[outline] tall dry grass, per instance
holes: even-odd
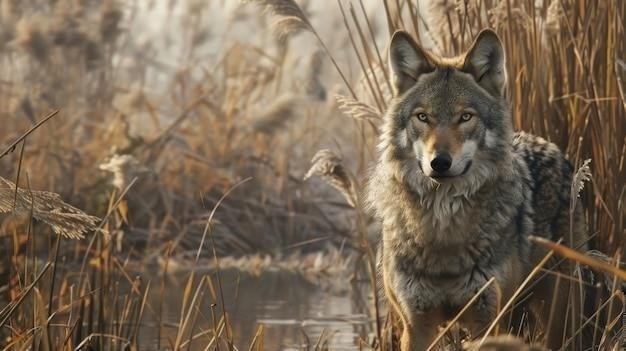
[[[327,119],[340,113],[328,99],[319,74],[324,64],[314,52],[305,62],[291,52],[285,38],[267,43],[253,43],[225,38],[221,50],[208,60],[200,50],[211,39],[201,17],[208,16],[190,2],[179,33],[185,58],[175,67],[161,61],[151,43],[141,42],[130,29],[136,15],[133,2],[103,1],[0,1],[0,58],[1,62],[0,115],[5,125],[0,130],[0,140],[7,145],[19,140],[0,160],[4,187],[2,212],[12,212],[1,217],[3,254],[0,260],[2,320],[0,347],[8,349],[99,349],[136,348],[144,317],[163,330],[162,305],[154,305],[145,297],[155,289],[162,292],[172,287],[166,277],[154,284],[134,277],[146,267],[166,273],[173,258],[187,268],[189,259],[204,265],[218,266],[217,256],[253,254],[264,258],[261,263],[226,259],[224,265],[302,269],[314,280],[351,261],[344,258],[332,259],[336,266],[319,265],[320,256],[302,254],[331,247],[352,247],[351,217],[335,211],[347,208],[341,197],[312,191],[317,181],[303,182],[311,150],[330,139],[316,126],[319,116]],[[198,306],[208,299],[223,307],[218,277],[206,273],[190,275],[176,335],[170,346],[176,348],[186,347],[198,338],[228,348],[234,341],[226,313],[215,311],[213,329],[198,334]],[[242,5],[227,25],[235,27],[257,15],[258,9]],[[103,218],[82,242],[63,240],[56,232],[76,238],[94,225],[94,216],[75,214],[75,206]],[[50,110],[59,108],[62,112],[23,139],[19,137]],[[285,258],[285,263],[271,264]]]
[[[381,27],[362,1],[337,2],[335,37],[325,37],[308,3],[289,0],[266,0],[240,5],[226,24],[230,30],[256,22],[271,29],[250,42],[229,36],[213,38],[205,3],[188,0],[179,36],[182,52],[175,65],[159,56],[157,47],[131,31],[137,9],[134,1],[0,1],[0,114],[0,141],[9,145],[51,110],[61,109],[60,114],[19,142],[15,151],[0,159],[0,175],[11,190],[16,183],[25,192],[13,191],[9,195],[22,199],[23,208],[37,208],[30,194],[48,195],[38,199],[58,201],[60,197],[37,191],[52,190],[74,206],[101,217],[97,230],[82,241],[66,241],[54,235],[54,210],[38,213],[52,216],[53,228],[31,220],[37,215],[4,216],[1,238],[5,252],[0,260],[1,290],[8,304],[0,311],[2,344],[8,349],[134,349],[140,346],[141,327],[147,320],[163,329],[163,306],[147,300],[148,293],[172,288],[165,274],[179,263],[192,267],[181,305],[176,337],[169,346],[179,350],[199,341],[210,349],[231,349],[237,342],[220,288],[220,257],[254,253],[278,259],[340,246],[358,255],[356,276],[377,285],[373,257],[377,229],[360,205],[358,196],[362,177],[375,157],[377,126],[390,98],[390,84],[386,66],[385,39],[394,29],[405,28],[442,55],[460,53],[483,26],[494,27],[503,39],[508,57],[509,95],[516,127],[547,137],[562,147],[577,166],[590,157],[592,180],[583,195],[594,252],[588,262],[568,251],[565,255],[581,262],[588,309],[594,312],[578,324],[593,327],[587,336],[598,348],[616,344],[617,314],[624,306],[616,271],[605,273],[622,256],[626,214],[626,149],[624,1],[608,0],[591,7],[583,0],[525,1],[473,1],[436,0],[430,3],[390,0],[377,4],[377,11],[385,10],[386,25]],[[372,335],[364,335],[361,344],[377,350],[395,350],[394,325],[374,300]],[[146,282],[133,276],[149,265],[164,273],[161,282]],[[208,317],[200,313],[198,307],[207,299],[218,306]],[[259,329],[250,349],[263,349],[263,331]],[[343,190],[343,197],[324,185],[316,174]],[[214,269],[209,275],[195,270],[205,261]],[[215,41],[220,43],[216,55],[202,52]],[[198,328],[198,322],[206,317],[213,323],[209,330]],[[463,332],[451,330],[445,338],[458,342]],[[303,56],[301,41],[316,48]],[[325,341],[311,348],[323,350]],[[271,10],[259,16],[259,7]],[[86,215],[89,228],[95,219]],[[303,181],[313,157],[313,167]],[[120,281],[132,288],[125,292]],[[224,259],[225,266],[237,260]]]

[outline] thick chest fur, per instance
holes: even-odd
[[[522,161],[514,165],[517,172],[512,176],[486,185],[473,195],[446,198],[444,194],[432,194],[432,199],[419,198],[400,183],[393,181],[387,184],[389,188],[388,194],[395,194],[382,209],[383,229],[382,258],[383,274],[401,299],[413,301],[419,310],[443,304],[462,305],[492,276],[504,284],[516,279],[525,264],[518,258],[528,256],[528,236],[532,230],[531,209],[532,196]],[[438,211],[447,214],[442,216]]]

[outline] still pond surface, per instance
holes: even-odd
[[[373,327],[371,289],[368,284],[353,284],[348,281],[337,281],[338,278],[326,278],[332,281],[323,288],[306,280],[297,274],[286,272],[268,272],[256,277],[234,270],[221,271],[221,277],[226,309],[230,318],[236,346],[239,350],[247,350],[259,326],[263,324],[263,350],[303,350],[312,349],[322,334],[330,340],[329,345],[332,350],[358,350],[359,341],[365,338],[371,340]],[[163,298],[156,288],[150,302],[156,307],[162,297],[164,326],[159,337],[158,328],[142,327],[140,346],[143,350],[170,349],[176,338],[177,329],[174,325],[178,323],[188,274],[169,275]],[[215,302],[208,291],[201,306],[201,311],[205,316],[199,316],[195,333],[212,328],[211,305]],[[205,350],[209,337],[202,337],[192,343],[190,350]],[[159,286],[162,278],[154,277],[151,285]],[[215,310],[216,314],[220,314],[222,310]],[[210,277],[216,278],[213,272]]]

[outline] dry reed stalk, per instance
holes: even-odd
[[[315,175],[319,176],[330,185],[339,191],[344,197],[349,204],[354,208],[358,203],[357,189],[354,178],[350,173],[343,165],[343,159],[330,150],[324,149],[318,151],[311,160],[311,166],[310,168],[304,177],[305,180]]]
[[[352,15],[352,19],[359,38],[361,38],[361,46],[362,50],[359,50],[355,40],[355,35],[353,35],[347,16],[340,1],[337,2],[342,16],[344,25],[347,30],[349,39],[356,58],[360,66],[371,97],[377,107],[381,110],[385,108],[386,102],[382,100],[382,95],[380,85],[374,84],[366,73],[367,72],[373,70],[371,53],[369,49],[368,41],[365,36],[357,19],[352,5],[350,3],[350,10]],[[362,57],[364,54],[365,58]]]
[[[338,109],[346,115],[358,120],[362,120],[371,122],[378,123],[382,120],[382,116],[380,111],[375,108],[357,100],[339,94],[335,94],[335,98],[338,104]]]
[[[314,35],[333,64],[335,68],[353,97],[357,98],[351,86],[351,85],[338,65],[335,59],[326,45],[317,32],[310,23],[302,8],[293,0],[255,0],[260,4],[269,9],[276,16],[278,21],[276,30],[280,33],[285,34],[292,34],[293,32],[305,29]],[[291,19],[280,22],[285,18],[289,18]],[[279,27],[284,24],[284,28]]]
[[[587,265],[595,269],[609,273],[621,279],[626,279],[626,271],[598,259],[575,250],[563,245],[556,243],[544,238],[534,236],[530,236],[530,240],[550,250],[559,255],[576,262]]]

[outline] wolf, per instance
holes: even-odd
[[[507,301],[529,273],[547,252],[530,243],[529,236],[536,235],[582,248],[586,243],[584,219],[580,202],[570,210],[570,199],[573,167],[556,145],[540,137],[522,132],[514,133],[505,91],[507,80],[504,48],[497,34],[488,28],[478,34],[470,48],[462,55],[452,58],[439,57],[425,50],[406,32],[398,31],[391,38],[388,57],[393,86],[393,98],[384,117],[378,148],[379,157],[369,177],[366,192],[367,202],[381,223],[382,235],[378,250],[378,265],[384,291],[391,309],[400,319],[403,329],[400,339],[401,350],[425,350],[436,338],[438,327],[451,320],[491,278],[496,279],[460,319],[460,323],[476,338],[495,318],[500,304]],[[566,278],[555,284],[554,274],[544,274],[544,278],[535,284],[525,303],[531,322],[544,332],[544,341],[553,349],[560,347],[563,337],[569,289]],[[564,271],[568,268],[562,263],[553,269]]]

